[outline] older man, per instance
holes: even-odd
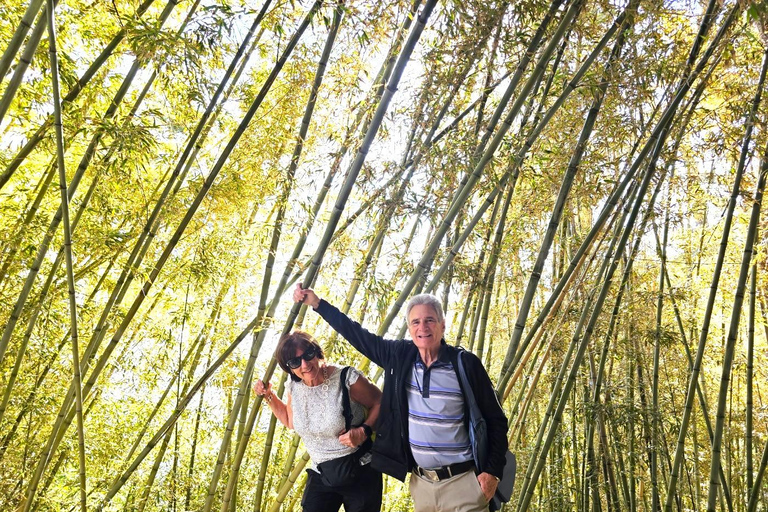
[[[445,323],[441,304],[435,296],[427,294],[413,296],[407,307],[408,330],[412,340],[386,340],[367,331],[309,289],[302,289],[299,283],[294,292],[294,301],[307,303],[336,331],[349,341],[357,350],[384,369],[385,376],[377,436],[373,448],[372,468],[404,481],[407,472],[411,471],[410,488],[416,512],[460,511],[464,512],[487,511],[503,471],[507,446],[507,419],[498,401],[487,373],[477,357],[467,351],[462,359],[472,390],[463,389],[458,373],[458,358],[461,350],[446,344],[444,339]],[[486,467],[478,468],[474,460],[468,429],[469,416],[465,396],[472,392],[487,424],[488,438],[488,451]]]

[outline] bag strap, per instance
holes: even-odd
[[[477,406],[472,388],[471,387],[464,367],[463,360],[464,350],[460,349],[457,360],[458,360],[458,364],[459,376],[465,391],[464,396],[465,400],[467,400],[470,412],[475,413]]]
[[[349,391],[346,385],[346,377],[350,366],[345,366],[341,371],[340,379],[340,383],[342,394],[342,404],[343,414],[345,421],[345,431],[349,431],[352,421],[351,407],[350,402]]]

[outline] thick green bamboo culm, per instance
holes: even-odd
[[[345,180],[340,191],[324,233],[310,265],[304,277],[306,286],[315,280],[324,254],[332,237],[342,212],[370,148],[381,124],[410,57],[436,4],[436,0],[427,0],[422,9],[398,57],[390,79],[373,116],[365,136],[349,169]],[[299,312],[300,304],[296,303],[292,309],[286,325],[292,324]]]
[[[753,438],[753,408],[754,404],[753,400],[754,388],[754,350],[757,292],[757,265],[753,262],[750,273],[748,317],[748,329],[746,355],[745,396],[745,438],[744,443],[745,447],[746,467],[746,483],[747,491],[751,494],[754,488]]]
[[[723,265],[731,226],[739,192],[741,179],[746,161],[748,148],[757,107],[760,102],[761,88],[758,88],[752,107],[746,121],[745,132],[740,159],[736,169],[732,191],[724,218],[724,226],[703,320],[696,354],[688,381],[684,408],[677,440],[677,445],[667,489],[667,497],[664,508],[664,512],[672,512],[672,501],[676,493],[676,487],[685,448],[685,440],[693,407],[693,403],[702,363],[721,272]],[[718,36],[728,29],[739,9],[738,4],[732,8],[723,22]],[[764,55],[760,84],[764,83],[767,61]]]
[[[763,490],[761,486],[764,477],[768,466],[768,441],[766,443],[758,470],[755,476],[755,484],[752,488],[749,496],[749,500],[747,508],[747,512],[756,512],[761,493]]]
[[[52,88],[54,109],[56,145],[57,149],[57,165],[60,185],[61,207],[64,236],[64,245],[70,316],[70,328],[72,347],[73,384],[75,391],[75,397],[77,421],[80,507],[82,512],[86,512],[87,508],[86,491],[86,476],[85,445],[83,421],[83,402],[78,341],[78,314],[74,276],[70,217],[69,216],[69,201],[67,190],[64,154],[64,143],[59,85],[58,61],[56,39],[56,28],[54,12],[54,0],[47,0],[47,17]],[[32,502],[29,498],[27,506]]]
[[[75,101],[75,100],[123,40],[129,28],[123,27],[110,41],[94,61],[77,81],[67,94],[61,100],[62,108],[66,109],[67,105]],[[5,185],[22,163],[45,137],[52,125],[54,116],[50,115],[19,151],[5,170],[0,176],[0,190]],[[140,17],[152,4],[156,0],[145,0],[137,7],[136,16]],[[169,4],[177,5],[178,0],[169,0]]]
[[[720,388],[718,396],[718,404],[712,449],[710,479],[707,508],[707,512],[715,512],[719,486],[719,471],[721,464],[721,450],[728,394],[736,341],[739,333],[739,326],[749,270],[752,263],[752,259],[757,236],[763,194],[768,173],[768,145],[762,156],[763,160],[759,176],[746,238],[732,310],[727,340],[724,350]]]
[[[26,35],[31,28],[35,18],[43,4],[43,0],[31,0],[12,37],[0,58],[0,82],[6,76],[16,55],[24,40]]]
[[[282,224],[293,183],[293,179],[300,157],[317,97],[318,90],[321,86],[327,62],[334,44],[342,18],[342,5],[337,3],[332,24],[320,59],[299,132],[282,193],[278,198],[278,211],[266,265],[259,308],[262,312],[265,307],[275,256],[277,252],[282,228]],[[230,469],[231,472],[220,510],[226,512],[233,495],[239,470],[250,438],[261,401],[256,399],[254,406],[251,410],[243,430],[243,434],[237,445],[236,453]],[[274,298],[268,315],[264,317],[264,325],[254,335],[255,341],[260,347],[266,333],[266,327],[272,316],[283,290],[278,288]],[[248,389],[251,382],[252,368],[255,363],[255,356],[249,360],[249,365],[244,373],[241,388]],[[217,482],[212,481],[209,491],[209,497],[214,495]],[[205,512],[211,509],[212,500],[206,499]],[[234,417],[237,407],[234,407],[232,413]]]

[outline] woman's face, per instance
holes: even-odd
[[[296,368],[292,368],[293,373],[307,385],[316,385],[320,379],[321,373],[320,361],[316,349],[311,346],[306,348],[300,347],[296,348],[295,354],[295,358],[300,361],[300,365]],[[310,356],[312,356],[308,362],[306,358]]]

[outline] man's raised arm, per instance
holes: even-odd
[[[352,320],[334,306],[322,299],[310,288],[301,288],[302,283],[298,283],[293,293],[294,302],[301,302],[310,306],[339,334],[347,340],[351,345],[377,365],[387,367],[387,361],[389,361],[393,351],[398,343],[386,340],[366,330],[358,323]]]

